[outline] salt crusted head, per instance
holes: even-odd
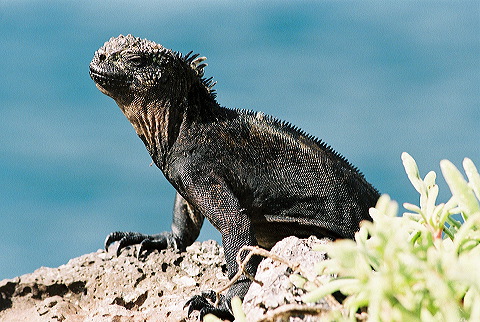
[[[127,105],[139,97],[143,100],[158,100],[164,99],[170,101],[183,98],[193,85],[199,85],[205,91],[211,94],[211,88],[213,84],[210,79],[203,79],[203,68],[207,65],[202,63],[207,58],[189,54],[183,56],[149,40],[138,38],[131,35],[121,36],[112,38],[97,50],[90,65],[90,76],[95,82],[100,91],[116,100],[119,105]]]

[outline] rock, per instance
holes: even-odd
[[[196,242],[183,253],[170,250],[152,251],[144,261],[135,259],[136,247],[125,248],[119,257],[115,256],[115,247],[108,253],[102,250],[72,259],[68,263],[57,268],[42,267],[31,273],[13,279],[0,281],[0,321],[158,321],[197,321],[196,311],[188,318],[184,304],[190,297],[204,290],[219,288],[228,282],[222,248],[215,241]]]
[[[72,259],[66,264],[56,268],[41,267],[32,273],[7,280],[0,281],[0,321],[96,321],[100,322],[147,321],[197,321],[198,312],[194,311],[189,319],[187,315],[187,310],[183,308],[186,301],[203,290],[218,289],[222,287],[228,282],[223,250],[214,240],[201,243],[197,241],[184,252],[170,250],[154,251],[141,261],[136,258],[136,247],[128,247],[122,251],[120,256],[115,256],[116,248],[112,246],[108,253],[102,250]],[[253,282],[244,300],[244,308],[247,315],[247,321],[257,321],[266,313],[284,304],[298,303],[304,291],[293,286],[289,279],[291,271],[286,265],[267,258],[260,265],[256,275],[257,279],[263,282],[263,287]],[[316,238],[302,239],[290,237],[278,243],[271,251],[293,263],[298,262],[308,278],[315,279],[314,265],[325,258],[325,253],[310,250],[314,244],[327,242]],[[318,321],[312,316],[291,317],[289,321]],[[328,310],[328,304],[321,302],[324,307]]]
[[[292,272],[288,266],[272,259],[266,258],[259,265],[255,278],[264,284],[262,286],[254,282],[245,297],[243,303],[243,307],[248,321],[257,321],[265,317],[265,314],[285,304],[301,304],[301,297],[305,291],[294,286],[290,281],[289,277]],[[315,280],[319,281],[323,277],[317,277],[314,268],[315,264],[326,259],[326,254],[322,252],[312,250],[313,246],[330,242],[327,238],[320,240],[313,236],[307,239],[300,239],[296,237],[288,237],[279,242],[271,249],[271,253],[279,256],[291,263],[299,263],[301,270],[305,273],[304,277],[311,281]],[[320,316],[314,316],[298,314],[292,317],[287,321],[320,321]],[[330,310],[328,303],[324,300],[314,305],[321,307],[326,312]]]

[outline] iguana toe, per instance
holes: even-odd
[[[221,295],[219,304],[216,308],[210,301],[214,302],[215,298],[215,291],[207,291],[202,293],[202,295],[196,295],[186,302],[184,308],[188,306],[188,318],[193,311],[199,311],[200,315],[200,320],[203,320],[204,316],[208,314],[212,314],[216,316],[221,319],[232,321],[234,320],[234,317],[231,312],[230,312],[226,303],[225,296]]]
[[[164,237],[163,239],[143,239],[140,244],[138,249],[137,256],[138,260],[141,257],[142,253],[156,249],[160,250],[165,249],[169,246],[168,245],[167,241]]]
[[[105,249],[107,252],[111,244],[118,241],[119,243],[116,254],[118,256],[125,247],[141,243],[143,240],[152,238],[150,236],[134,232],[122,232],[116,231],[118,232],[113,232],[109,234],[106,238],[105,243]]]

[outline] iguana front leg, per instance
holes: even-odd
[[[216,295],[214,291],[205,291],[200,295],[193,296],[184,306],[189,307],[188,312],[189,316],[192,311],[196,310],[200,311],[200,319],[202,320],[205,315],[211,313],[222,319],[234,320],[234,318],[231,312],[231,299],[236,296],[243,299],[249,288],[252,282],[243,274],[228,290],[225,295],[220,295],[220,301],[216,308],[213,304],[216,299]],[[227,265],[229,279],[231,279],[238,273],[238,266],[236,259],[238,251],[245,245],[255,246],[257,244],[250,220],[244,211],[240,211],[237,215],[230,217],[230,229],[226,232],[222,232],[222,239]],[[245,269],[250,275],[254,276],[261,259],[259,256],[253,256],[246,265]],[[223,218],[230,216],[225,214]],[[247,254],[242,254],[243,257]]]
[[[113,242],[120,241],[117,250],[117,255],[120,255],[122,249],[128,246],[136,244],[140,244],[137,256],[138,258],[145,250],[173,248],[183,250],[197,239],[204,220],[204,216],[187,202],[181,195],[177,193],[175,201],[171,231],[164,232],[157,234],[150,235],[133,232],[113,232],[108,235],[105,241],[105,248],[108,252],[109,247]]]
[[[224,182],[219,178],[211,177],[204,177],[195,179],[196,185],[188,186],[187,191],[188,198],[194,202],[196,206],[221,233],[227,266],[229,279],[232,279],[238,271],[238,266],[236,262],[236,258],[237,254],[242,247],[247,245],[256,247],[257,243],[251,219],[246,209],[242,208],[239,200],[235,194],[229,189],[229,185]],[[194,310],[200,310],[200,318],[209,313],[212,313],[222,318],[232,319],[230,304],[232,297],[237,296],[243,299],[251,283],[247,277],[243,276],[229,288],[226,294],[221,296],[220,302],[216,308],[212,302],[212,291],[203,292],[202,295],[197,295],[191,298],[184,306],[189,306],[188,315]],[[259,263],[260,258],[256,256],[249,261],[246,267],[247,272],[254,276]],[[188,182],[185,178],[184,182]]]

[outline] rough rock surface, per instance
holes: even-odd
[[[301,304],[301,296],[305,294],[305,291],[294,286],[290,281],[289,277],[293,271],[288,266],[272,259],[266,258],[259,266],[255,278],[264,284],[261,286],[254,282],[244,298],[243,307],[248,321],[257,321],[266,317],[267,312],[271,312],[279,306],[287,304]],[[319,239],[313,236],[307,239],[301,239],[292,236],[286,238],[279,242],[271,249],[271,253],[275,254],[293,264],[299,264],[302,271],[305,275],[304,277],[311,281],[326,278],[321,276],[317,277],[314,268],[315,264],[326,259],[326,254],[322,252],[311,250],[315,245],[329,243],[328,239]],[[290,317],[288,321],[320,321],[320,316],[304,315],[300,314]],[[330,310],[330,305],[323,299],[321,302],[314,304],[327,312]]]
[[[204,290],[219,289],[228,282],[222,247],[214,241],[196,242],[183,253],[171,250],[153,251],[143,260],[136,260],[136,247],[125,248],[118,258],[115,254],[117,248],[112,246],[108,253],[102,250],[72,259],[68,263],[57,268],[42,267],[31,273],[12,279],[0,281],[0,321],[110,321],[114,322],[131,321],[197,321],[198,313],[194,311],[189,319],[183,306],[190,297]],[[289,280],[291,270],[285,265],[268,258],[260,264],[256,278],[264,283],[262,287],[254,282],[244,300],[244,308],[247,315],[247,321],[257,321],[263,318],[274,309],[284,304],[299,303],[299,299],[304,291],[295,287]],[[293,263],[298,263],[308,279],[314,280],[315,274],[313,270],[314,265],[325,258],[325,253],[310,250],[315,244],[328,242],[312,237],[305,239],[289,237],[276,244],[271,252]],[[288,321],[317,321],[319,317],[297,315]],[[328,310],[328,303],[322,302],[315,304]]]
[[[194,312],[189,319],[184,304],[191,296],[207,289],[216,289],[222,286],[228,281],[222,248],[215,241],[196,242],[184,252],[176,252],[171,250],[155,251],[149,254],[142,262],[135,258],[135,247],[123,250],[120,256],[116,258],[114,246],[108,253],[102,250],[72,259],[68,263],[57,268],[42,267],[31,273],[13,279],[0,281],[0,321],[188,321],[196,321],[198,312]]]

